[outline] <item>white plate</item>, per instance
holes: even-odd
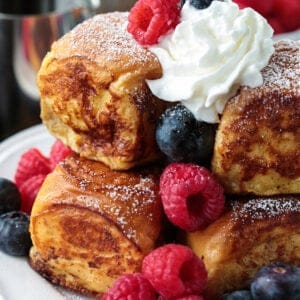
[[[88,299],[53,286],[33,270],[28,263],[28,259],[9,256],[0,251],[0,300],[50,300],[75,299],[77,300]],[[46,155],[49,155],[49,150],[54,141],[53,137],[49,135],[47,131],[43,125],[37,125],[14,135],[1,143],[0,144],[0,177],[4,177],[9,179],[13,179],[15,170],[21,154],[29,148],[36,147]]]

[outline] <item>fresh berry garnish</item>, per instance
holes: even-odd
[[[167,166],[160,178],[160,193],[164,209],[167,216],[172,223],[185,230],[190,231],[194,231],[206,226],[220,217],[224,209],[225,199],[223,188],[206,168],[192,164],[174,163]]]
[[[177,105],[166,110],[159,120],[156,131],[156,141],[161,151],[168,156],[171,161],[182,162],[191,162],[199,164],[203,164],[208,161],[209,161],[213,151],[216,128],[216,124],[209,124],[201,121],[197,121],[191,112],[182,105]]]
[[[108,292],[102,296],[101,300],[116,300],[123,299],[146,300],[156,300],[156,294],[154,289],[151,285],[149,281],[139,273],[135,273],[131,274],[127,274],[122,276],[115,281],[114,285],[110,288]]]
[[[298,0],[274,0],[274,14],[279,21],[286,30],[287,31],[292,31],[300,28],[300,1]]]
[[[59,140],[56,140],[54,144],[52,146],[50,150],[50,158],[49,156],[50,161],[50,165],[51,169],[54,169],[57,164],[63,160],[69,155],[73,152],[72,151],[69,147],[64,144]]]
[[[246,290],[238,290],[240,291],[235,291],[231,293],[223,295],[221,298],[221,300],[253,300],[252,296],[250,291]]]
[[[270,15],[272,12],[274,4],[274,0],[269,0],[265,1],[259,0],[234,0],[239,6],[241,8],[250,7],[252,8],[264,16]]]
[[[188,0],[192,6],[198,9],[205,9],[205,8],[209,7],[213,0]],[[183,6],[186,1],[187,0],[182,0],[181,2],[181,6]],[[223,1],[221,0],[220,0],[218,1]]]
[[[268,16],[267,21],[269,24],[273,29],[275,34],[278,34],[286,32],[286,29],[284,27],[277,18],[272,16],[273,17],[269,17]]]
[[[21,202],[21,211],[25,212],[29,214],[31,213],[31,210],[36,197],[38,192],[46,177],[47,176],[43,174],[39,174],[29,178],[29,179],[22,183],[19,189],[21,196],[22,201]]]
[[[203,261],[194,254],[191,249],[185,246],[177,244],[167,244],[154,250],[143,259],[142,266],[142,273],[150,282],[154,288],[160,295],[166,299],[180,297],[193,294],[201,294],[205,287],[207,282],[207,272]]]
[[[27,180],[31,177],[39,174],[43,174],[45,175],[49,173],[51,171],[49,159],[44,156],[39,150],[35,148],[32,148],[27,151],[23,153],[18,164],[17,169],[15,175],[15,182],[19,188],[26,180]]]
[[[10,255],[17,256],[27,256],[30,248],[32,244],[29,231],[29,216],[25,213],[17,211],[13,211],[0,215],[0,249],[4,252]]]
[[[252,296],[254,300],[268,300],[274,299],[278,300],[295,299],[300,299],[300,269],[294,266],[284,263],[277,262],[263,267],[257,272],[251,284],[251,290]]]
[[[0,214],[2,214],[11,211],[19,210],[21,205],[21,198],[20,193],[17,187],[13,182],[9,180],[4,178],[0,178]]]
[[[127,28],[128,32],[132,34],[135,39],[142,45],[152,45],[158,42],[159,37],[165,34],[170,30],[174,28],[179,22],[180,13],[180,9],[178,4],[180,0],[170,0],[166,1],[156,0],[138,0],[135,4],[131,10],[128,19],[128,24]]]

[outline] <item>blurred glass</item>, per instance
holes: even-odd
[[[129,11],[136,1],[137,0],[108,0],[104,1],[102,0],[100,5],[97,11],[99,13],[104,13],[112,11]]]
[[[5,137],[21,129],[40,122],[39,115],[39,95],[36,84],[36,74],[40,66],[42,60],[53,42],[80,22],[96,13],[101,4],[101,0],[25,0],[0,0],[0,72],[1,76],[0,85],[0,141]]]

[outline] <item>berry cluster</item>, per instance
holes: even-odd
[[[233,0],[238,4],[240,8],[251,7],[264,16],[273,28],[276,34],[296,30],[300,28],[300,1],[296,0],[242,0]]]
[[[235,291],[222,297],[222,300],[270,300],[274,299],[279,300],[287,300],[285,299],[295,300],[300,298],[300,268],[285,263],[275,262],[271,264],[263,267],[262,267],[256,274],[252,281],[248,290]]]
[[[28,255],[29,250],[32,244],[29,231],[30,214],[34,200],[45,178],[61,160],[70,154],[71,150],[58,140],[52,146],[49,158],[44,156],[38,149],[32,148],[25,152],[20,158],[15,175],[15,182],[4,178],[0,178],[0,250],[10,255],[17,256],[24,256]]]
[[[180,21],[180,10],[186,0],[170,0],[166,1],[156,0],[138,0],[132,8],[129,15],[127,30],[130,32],[137,42],[144,46],[152,45],[158,43],[160,37],[166,34],[176,27],[176,26]],[[189,0],[191,5],[198,9],[203,9],[208,7],[213,0]]]
[[[59,161],[60,161],[71,153],[71,149],[64,145],[61,141],[57,140],[52,146],[51,148],[49,157],[44,156],[38,149],[32,148],[23,153],[19,161],[15,175],[15,182],[20,192],[22,201],[21,202],[21,211],[25,212],[30,214],[33,203],[36,196],[46,176],[52,171]]]
[[[131,10],[129,16],[127,29],[141,45],[146,46],[156,44],[159,40],[160,36],[167,34],[170,30],[174,29],[180,20],[180,9],[187,0],[172,0],[168,1],[154,0],[138,0]],[[300,28],[300,1],[296,0],[233,0],[238,4],[240,8],[251,7],[264,16],[273,28],[276,34],[295,30]],[[192,6],[198,9],[204,9],[208,7],[213,0],[188,0]]]
[[[207,272],[203,261],[194,254],[191,249],[185,246],[177,244],[167,244],[154,250],[144,258],[142,265],[142,269],[141,273],[124,275],[117,280],[109,291],[103,296],[102,300],[132,299],[141,300],[168,299],[174,299],[199,300],[203,299],[200,295],[205,289],[207,281]]]

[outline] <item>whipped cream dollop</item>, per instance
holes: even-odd
[[[196,119],[211,123],[219,122],[219,114],[221,114],[228,99],[235,95],[241,85],[256,87],[262,85],[263,79],[260,70],[266,66],[274,50],[272,37],[273,29],[262,16],[250,8],[240,10],[238,5],[229,0],[223,1],[213,1],[207,9],[197,10],[186,1],[181,11],[181,21],[172,32],[160,38],[159,43],[148,48],[157,56],[163,69],[163,76],[155,80],[146,80],[152,93],[161,99],[174,102],[181,101],[194,115]]]

